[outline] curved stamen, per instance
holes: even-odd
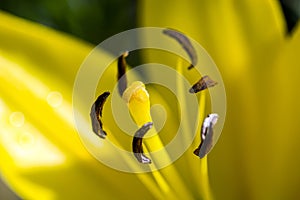
[[[189,70],[193,68],[193,67],[197,65],[198,59],[196,51],[192,45],[190,41],[184,34],[172,29],[166,29],[162,31],[164,32],[163,33],[173,38],[180,43],[180,44],[187,53],[189,56],[191,60],[191,64],[188,68]]]
[[[151,160],[143,154],[143,150],[142,143],[143,137],[152,126],[154,124],[151,122],[149,122],[145,124],[135,133],[132,143],[132,150],[134,154],[138,161],[144,164],[150,164],[151,162]]]
[[[189,91],[191,93],[197,93],[210,87],[216,86],[217,82],[213,80],[208,76],[206,76],[208,75],[204,76],[196,83],[195,83]]]
[[[124,91],[126,90],[127,86],[126,68],[127,64],[126,63],[126,59],[125,59],[128,55],[129,54],[128,51],[125,51],[118,59],[118,76],[117,74],[118,82],[118,87],[120,96],[122,97]]]
[[[93,132],[98,136],[101,138],[105,139],[105,138],[107,134],[103,129],[102,127],[103,125],[101,120],[102,116],[102,112],[103,106],[107,98],[110,94],[110,92],[105,92],[99,96],[92,106],[91,109],[90,115],[92,124]]]
[[[218,114],[212,113],[207,116],[204,121],[201,128],[201,142],[199,146],[193,153],[201,158],[202,158],[210,151],[213,145],[213,127],[216,123],[218,119]]]

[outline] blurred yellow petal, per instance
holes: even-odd
[[[274,0],[266,0],[262,1],[258,0],[252,1],[248,0],[244,1],[228,1],[224,0],[214,1],[209,1],[205,0],[199,1],[194,0],[186,2],[180,1],[164,1],[164,2],[144,0],[140,6],[141,11],[140,20],[143,26],[147,26],[170,27],[179,30],[198,41],[210,53],[224,74],[230,71],[231,77],[234,74],[247,73],[248,64],[255,62],[254,58],[261,60],[263,56],[273,55],[275,51],[279,49],[279,44],[282,42],[285,28],[284,27],[282,15],[279,9],[278,3]],[[223,70],[223,67],[232,69],[227,71]]]
[[[248,152],[249,162],[257,162],[261,164],[261,168],[254,165],[249,165],[247,170],[249,174],[257,174],[258,177],[249,178],[251,185],[257,191],[256,197],[276,199],[298,199],[298,187],[300,180],[298,169],[300,157],[298,153],[299,146],[297,142],[299,138],[298,114],[300,110],[298,101],[299,97],[298,86],[300,84],[299,77],[300,70],[299,69],[300,62],[298,58],[300,35],[299,25],[295,30],[294,34],[291,38],[287,38],[280,54],[281,55],[274,59],[274,63],[270,72],[264,77],[259,77],[260,81],[266,81],[258,90],[256,94],[260,100],[258,106],[260,114],[254,122],[256,126],[261,130],[258,133],[248,137],[253,142],[252,145],[256,145],[260,151],[256,151],[256,156],[252,153]],[[265,188],[263,190],[258,190],[253,185],[258,185]],[[255,137],[259,137],[259,133],[264,133],[258,141]],[[246,149],[249,145],[243,147]]]
[[[130,198],[135,199],[142,195],[147,199],[160,196],[151,186],[151,178],[142,175],[138,176],[119,172],[105,166],[96,161],[84,148],[74,128],[72,109],[72,89],[76,73],[84,59],[92,51],[92,46],[46,28],[9,15],[1,11],[0,16],[0,76],[1,84],[0,89],[1,93],[0,110],[1,123],[0,136],[1,173],[10,186],[24,199],[91,199],[100,196],[105,199]],[[103,52],[98,56],[104,60],[109,56]],[[149,188],[141,184],[141,179],[144,184],[150,181]],[[126,182],[131,183],[123,187]]]
[[[298,170],[299,166],[298,148],[296,144],[299,130],[297,122],[299,109],[297,88],[300,83],[298,77],[300,64],[297,55],[299,51],[299,25],[290,39],[284,35],[285,31],[284,19],[278,2],[274,0],[234,1],[221,0],[217,1],[152,1],[144,0],[140,5],[140,24],[144,26],[150,26],[169,27],[177,29],[192,37],[205,47],[216,63],[220,70],[225,83],[228,100],[228,109],[226,121],[222,136],[218,144],[209,156],[209,165],[213,194],[219,199],[298,199],[297,189],[300,182]],[[147,55],[146,59],[153,59],[155,54]]]

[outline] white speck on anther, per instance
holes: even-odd
[[[205,139],[205,137],[204,132],[205,134],[206,130],[210,125],[212,122],[213,127],[217,122],[219,116],[217,115],[219,114],[213,113],[211,114],[209,114],[205,119],[203,123],[202,133],[202,137],[204,134],[204,138],[201,139]]]

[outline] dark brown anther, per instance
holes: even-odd
[[[201,128],[201,142],[199,146],[194,152],[194,154],[202,158],[209,153],[213,146],[213,127],[216,123],[218,119],[218,114],[217,114],[214,113],[207,116],[204,121]]]
[[[124,91],[126,90],[127,86],[126,68],[127,65],[125,57],[126,58],[129,54],[128,51],[125,51],[118,59],[118,76],[117,74],[118,82],[118,87],[120,96],[122,96]]]
[[[134,155],[139,162],[145,164],[150,164],[151,162],[151,160],[143,154],[143,148],[142,143],[143,137],[148,131],[152,126],[154,124],[151,122],[149,122],[145,124],[135,133],[132,143],[132,150],[134,154]]]
[[[110,94],[110,92],[105,92],[99,96],[92,106],[91,109],[90,115],[92,124],[93,132],[98,136],[101,138],[105,139],[105,138],[107,134],[103,129],[102,127],[103,125],[101,120],[102,116],[102,112],[103,106],[107,98]]]
[[[195,83],[189,91],[191,93],[197,93],[210,87],[216,86],[217,82],[213,80],[208,76],[206,76],[208,75],[204,76],[196,83]]]
[[[180,44],[187,53],[191,60],[191,64],[188,68],[189,70],[193,68],[193,67],[197,65],[198,59],[196,51],[192,45],[190,41],[184,34],[172,29],[165,29],[164,28],[163,33],[175,39],[176,41],[180,43]]]

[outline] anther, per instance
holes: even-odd
[[[189,91],[191,93],[197,93],[210,87],[216,86],[217,82],[213,80],[208,76],[206,75],[207,76],[203,76],[199,81],[195,83]]]
[[[213,143],[213,127],[217,122],[219,116],[215,113],[211,113],[213,114],[209,114],[204,120],[201,129],[201,142],[199,146],[193,153],[201,158],[202,158],[207,154],[208,154],[211,149],[212,149]]]
[[[142,141],[144,136],[153,125],[153,123],[151,122],[149,122],[145,124],[135,133],[132,143],[132,150],[134,154],[134,155],[139,162],[145,164],[150,164],[151,162],[151,160],[147,157],[144,154],[143,150]]]
[[[105,92],[99,96],[92,106],[91,109],[90,115],[92,124],[93,131],[95,134],[101,138],[105,139],[105,138],[107,134],[103,129],[102,127],[103,125],[101,120],[102,116],[102,114],[103,106],[107,98],[110,94],[110,92]]]
[[[173,38],[178,42],[180,43],[180,44],[187,53],[191,60],[191,63],[189,67],[188,68],[189,70],[193,68],[193,67],[197,65],[198,59],[196,52],[196,51],[190,41],[184,34],[172,29],[164,29],[163,32],[164,34],[169,36]]]

